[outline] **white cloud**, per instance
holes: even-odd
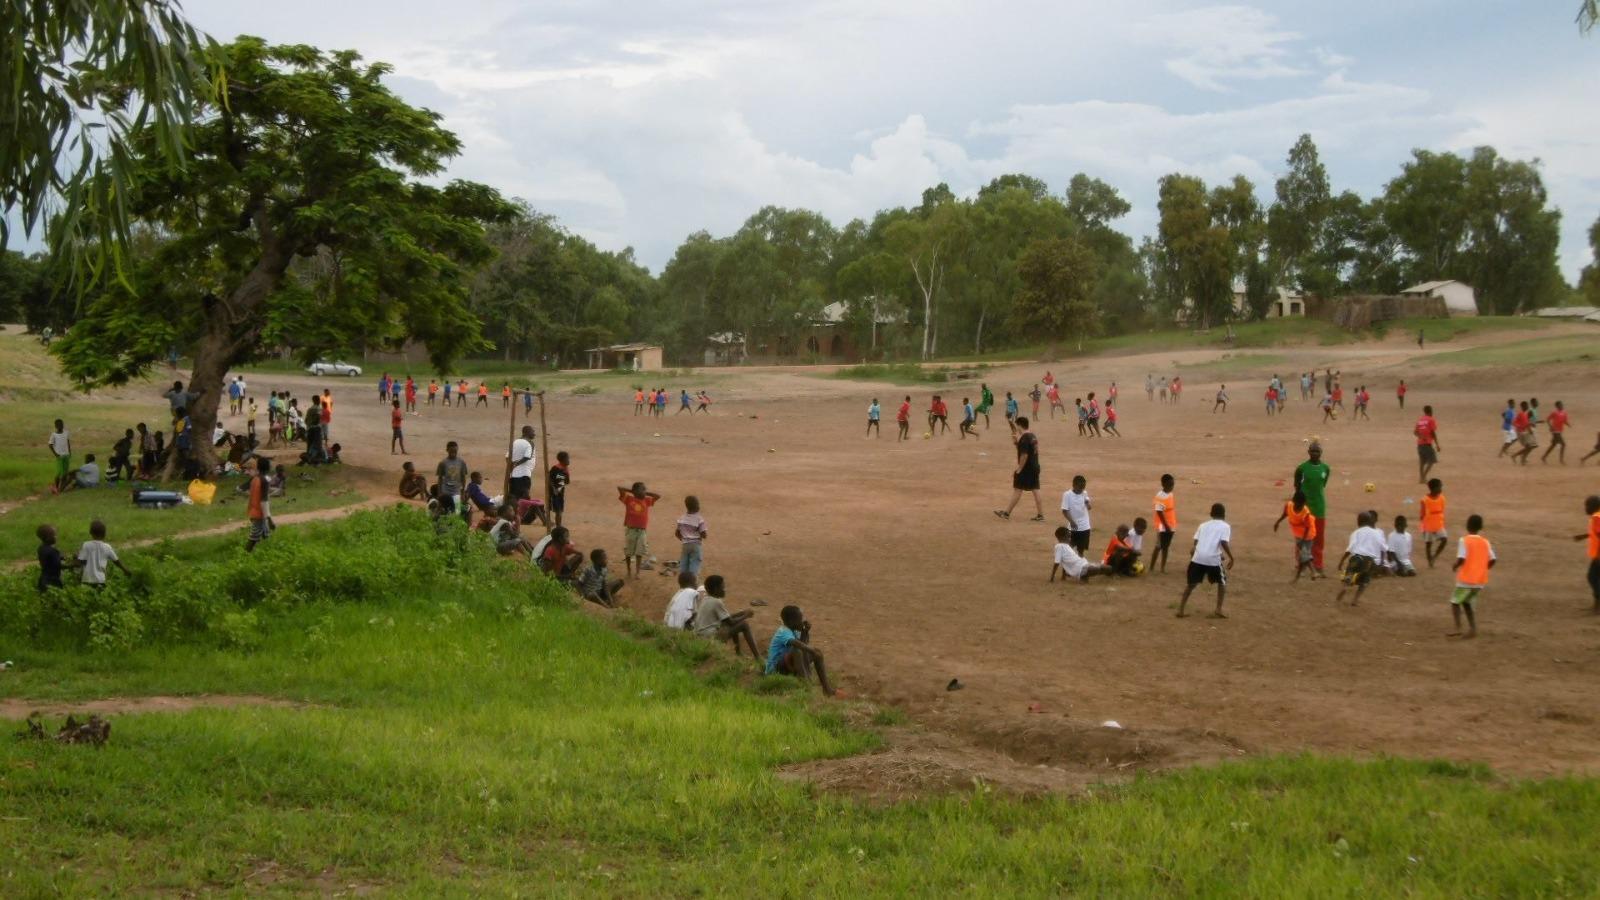
[[[1254,81],[1304,76],[1308,70],[1292,63],[1291,45],[1301,40],[1299,33],[1279,29],[1276,17],[1256,8],[1243,6],[1215,6],[1161,14],[1148,19],[1135,28],[1134,34],[1149,45],[1181,53],[1164,64],[1169,71],[1195,86],[1209,91],[1230,92],[1227,81],[1242,80]]]

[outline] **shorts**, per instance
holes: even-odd
[[[1504,442],[1505,446],[1514,443],[1517,439],[1516,432],[1510,428],[1503,429]]]
[[[55,466],[57,478],[62,478],[67,475],[70,467],[70,457],[66,455],[59,455],[55,457]]]
[[[1366,586],[1370,583],[1376,563],[1372,558],[1361,555],[1352,555],[1346,565],[1345,571],[1342,579],[1345,584],[1355,586]]]
[[[1040,473],[1038,469],[1026,469],[1013,475],[1013,490],[1028,491],[1035,491],[1039,489]]]
[[[703,553],[702,545],[697,541],[684,542],[680,551],[679,568],[680,573],[686,572],[698,575],[702,567]]]
[[[509,496],[519,499],[525,499],[529,498],[531,487],[531,476],[518,476],[509,479],[508,492]]]
[[[1158,547],[1163,550],[1169,550],[1174,535],[1174,531],[1160,531],[1158,534]]]
[[[1551,432],[1551,446],[1561,446],[1565,444],[1563,433],[1559,432]]]
[[[1437,454],[1435,448],[1432,444],[1418,444],[1417,451],[1420,462],[1428,464],[1437,463]]]
[[[266,540],[270,535],[270,531],[268,527],[266,519],[264,515],[262,518],[250,520],[249,542],[254,543]]]
[[[1091,536],[1091,531],[1087,529],[1082,531],[1076,530],[1071,530],[1070,542],[1071,546],[1081,554],[1086,554],[1089,548]]]
[[[555,512],[564,512],[565,500],[564,491],[553,493],[551,498],[550,505],[551,510]]]
[[[392,437],[398,439],[403,438],[403,432],[402,428],[398,427],[394,427],[392,430]]]
[[[1222,565],[1205,565],[1190,561],[1187,570],[1187,584],[1191,586],[1200,585],[1204,580],[1220,586],[1226,586],[1226,575]]]
[[[1310,539],[1304,539],[1296,538],[1295,542],[1296,558],[1298,563],[1303,564],[1308,564],[1312,562],[1314,557],[1314,541]]]
[[[1474,604],[1482,589],[1481,587],[1467,587],[1458,585],[1453,591],[1450,602],[1454,605],[1469,605]]]
[[[1536,448],[1538,444],[1536,436],[1534,432],[1530,430],[1519,435],[1518,438],[1523,447],[1530,449]]]
[[[1437,531],[1424,531],[1420,534],[1425,544],[1434,540],[1443,541],[1447,541],[1448,535],[1446,530],[1442,529]]]
[[[647,557],[649,552],[646,534],[646,529],[642,528],[625,527],[624,556],[643,559]]]

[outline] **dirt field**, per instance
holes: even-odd
[[[1569,539],[1583,528],[1582,496],[1600,490],[1600,467],[1577,468],[1600,419],[1579,367],[1547,372],[1448,368],[1397,339],[1353,347],[1271,351],[1260,361],[1211,353],[1169,353],[990,369],[983,377],[996,391],[1022,394],[1051,367],[1069,399],[1120,382],[1123,438],[1081,439],[1062,421],[1039,422],[1047,524],[998,520],[990,511],[1008,501],[1013,452],[1000,414],[977,442],[948,435],[896,445],[892,411],[905,393],[923,410],[932,390],[838,380],[790,370],[721,375],[711,416],[634,417],[630,393],[551,394],[549,447],[574,456],[567,520],[579,547],[606,546],[619,567],[622,531],[615,487],[640,478],[665,496],[649,533],[660,559],[677,557],[671,526],[686,493],[700,496],[710,525],[706,572],[726,575],[733,609],[764,598],[755,623],[763,646],[783,603],[802,604],[844,692],[904,708],[919,726],[1030,765],[1154,769],[1242,753],[1304,750],[1353,755],[1390,754],[1482,761],[1512,773],[1600,772],[1600,712],[1593,695],[1600,671],[1600,618],[1589,614],[1583,548]],[[1334,605],[1337,581],[1290,585],[1292,540],[1271,530],[1310,435],[1320,435],[1335,475],[1329,489],[1330,572],[1361,508],[1376,507],[1385,530],[1397,512],[1418,519],[1413,422],[1425,402],[1438,413],[1452,537],[1470,512],[1482,513],[1501,560],[1480,609],[1482,637],[1472,643],[1448,639],[1450,576],[1444,566],[1413,579],[1378,580],[1359,608]],[[1167,575],[1066,585],[1046,583],[1061,492],[1082,472],[1094,499],[1094,559],[1117,524],[1146,515],[1163,471],[1177,476],[1182,526]],[[332,385],[337,402],[333,432],[350,464],[371,469],[374,492],[391,495],[401,461],[388,454],[388,418],[370,377],[354,381],[258,375],[254,390]],[[1213,500],[1227,503],[1238,561],[1230,584],[1227,621],[1173,618],[1192,532]],[[464,459],[499,482],[508,422],[494,397],[491,409],[428,410],[406,421],[412,457],[430,475],[447,438],[462,441]],[[1499,459],[1498,411],[1507,396],[1539,395],[1544,409],[1565,398],[1575,420],[1568,464],[1517,468]],[[1291,387],[1288,414],[1267,419],[1260,400],[1268,376],[1330,365],[1343,371],[1347,394],[1365,382],[1374,395],[1372,421],[1319,425],[1320,413]],[[647,616],[658,616],[672,585],[649,572],[626,590],[626,599]],[[1186,399],[1175,407],[1145,401],[1144,373],[1183,374]],[[874,395],[884,403],[884,437],[863,438],[865,407]],[[1233,404],[1224,415],[1210,412],[1218,379],[1228,381]],[[979,387],[957,383],[944,392],[953,411]],[[1394,385],[1403,376],[1414,387],[1403,413],[1395,407]],[[1458,343],[1430,346],[1427,356],[1462,349]],[[967,688],[945,691],[954,676]]]

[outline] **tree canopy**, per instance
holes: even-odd
[[[129,134],[134,169],[127,200],[131,214],[161,234],[159,246],[136,261],[131,283],[104,277],[67,336],[53,347],[67,373],[84,386],[121,383],[146,371],[172,348],[192,348],[195,427],[209,432],[226,371],[268,347],[291,341],[306,356],[362,339],[376,343],[423,340],[437,365],[484,344],[480,324],[466,304],[471,275],[493,253],[485,237],[486,222],[506,219],[516,211],[490,188],[468,182],[428,183],[460,146],[434,113],[406,105],[385,86],[386,64],[364,64],[355,52],[327,53],[301,45],[274,45],[248,37],[209,51],[210,62],[226,74],[226,92],[215,101],[196,100],[189,158],[182,168],[169,167],[158,132],[149,124]]]

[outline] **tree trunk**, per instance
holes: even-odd
[[[193,365],[187,390],[197,395],[189,412],[191,426],[190,457],[197,465],[202,477],[210,478],[215,471],[217,455],[212,436],[229,368],[244,360],[255,344],[265,323],[265,303],[279,283],[293,255],[269,236],[263,240],[263,252],[256,265],[224,300],[215,300],[205,306],[202,332],[193,349]],[[168,464],[168,478],[172,475],[173,464]],[[170,459],[178,459],[175,451]]]
[[[980,308],[980,316],[977,325],[974,349],[974,355],[982,355],[982,339],[987,310],[986,306]]]

